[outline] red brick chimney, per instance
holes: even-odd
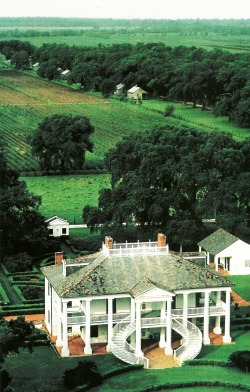
[[[160,233],[158,233],[157,240],[157,246],[160,247],[165,247],[167,244],[167,238],[164,234]]]
[[[55,252],[55,264],[62,264],[63,262],[64,253],[62,252]]]
[[[113,239],[111,237],[107,236],[105,238],[105,244],[108,249],[113,249]]]

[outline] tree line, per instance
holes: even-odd
[[[94,90],[103,92],[105,95],[113,93],[116,85],[123,82],[127,90],[136,84],[147,91],[149,97],[160,97],[167,100],[188,102],[192,102],[195,108],[199,103],[204,110],[211,107],[215,116],[228,116],[229,120],[242,127],[250,127],[250,53],[237,53],[233,54],[226,51],[218,50],[207,51],[201,48],[180,46],[172,48],[161,43],[135,44],[117,44],[106,46],[101,44],[95,47],[81,47],[52,44],[44,44],[38,48],[27,42],[15,41],[0,41],[0,50],[11,62],[18,69],[29,67],[27,63],[39,63],[38,73],[40,77],[55,80],[61,78],[60,69],[70,69],[68,80],[69,85],[79,84],[84,91]]]
[[[125,138],[113,149],[109,151],[106,157],[106,164],[111,174],[112,189],[102,189],[99,196],[98,207],[85,206],[83,210],[83,219],[93,231],[98,229],[103,223],[105,233],[119,232],[125,225],[129,227],[136,225],[139,234],[151,239],[159,230],[167,234],[171,244],[192,245],[196,243],[206,235],[205,219],[215,219],[218,226],[233,232],[243,223],[248,223],[250,209],[249,204],[250,194],[249,190],[250,176],[250,138],[242,142],[235,141],[229,133],[207,133],[194,130],[184,126],[180,127],[169,126],[160,128],[141,134],[135,134]]]

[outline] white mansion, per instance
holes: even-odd
[[[230,330],[230,301],[231,283],[224,277],[217,273],[199,266],[193,262],[170,253],[164,234],[158,234],[158,241],[145,243],[114,243],[111,237],[106,237],[101,252],[76,260],[63,260],[63,253],[57,253],[55,265],[43,267],[42,271],[45,276],[45,323],[50,334],[57,337],[56,346],[61,347],[61,356],[69,356],[68,337],[73,334],[82,336],[85,354],[91,354],[93,343],[107,343],[107,349],[123,361],[133,364],[142,362],[145,367],[149,367],[148,359],[144,357],[142,350],[142,339],[149,338],[157,339],[167,355],[173,354],[180,363],[197,356],[203,344],[210,344],[209,332],[212,325],[214,334],[223,334],[223,342],[231,343]],[[181,335],[181,346],[175,350],[172,349],[172,330]]]

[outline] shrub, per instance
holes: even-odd
[[[9,272],[23,272],[29,270],[31,270],[32,266],[32,258],[26,253],[19,253],[19,254],[7,257],[4,262]]]
[[[236,351],[231,354],[230,353],[229,360],[230,364],[234,366],[235,366],[242,371],[246,372],[250,372],[250,351],[246,350],[241,350],[243,351]]]
[[[102,381],[102,375],[98,372],[97,367],[95,361],[90,359],[91,360],[80,361],[76,367],[72,369],[66,369],[63,376],[63,382],[65,387],[71,390],[79,386],[87,386],[92,387],[96,386],[101,385]]]
[[[21,290],[25,299],[29,300],[32,299],[39,299],[43,297],[44,295],[44,289],[43,287],[29,286],[25,286],[21,288]]]
[[[175,110],[173,105],[167,105],[164,112],[164,117],[168,117],[172,115],[173,115],[174,111]]]

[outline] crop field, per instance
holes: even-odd
[[[66,86],[45,81],[33,76],[13,71],[0,71],[0,85],[1,89],[0,112],[1,119],[0,126],[0,134],[7,144],[9,162],[12,167],[21,171],[32,171],[38,169],[38,162],[31,152],[30,147],[27,142],[27,138],[37,127],[40,122],[47,116],[59,113],[77,115],[84,115],[88,117],[95,128],[92,138],[94,145],[94,153],[86,153],[86,161],[91,162],[101,162],[106,152],[118,142],[124,135],[128,135],[133,132],[148,130],[157,125],[164,125],[166,121],[161,114],[154,112],[146,111],[141,107],[114,100],[110,100],[73,90]],[[13,93],[13,99],[11,103],[11,90]]]
[[[20,178],[21,181],[25,181],[29,190],[35,194],[42,196],[42,204],[40,211],[45,217],[46,219],[58,214],[61,218],[66,219],[71,223],[82,224],[82,211],[84,206],[88,205],[97,206],[98,198],[100,189],[110,187],[110,176],[106,174],[90,175],[79,176],[58,176],[30,177]]]
[[[10,166],[23,172],[34,171],[38,170],[38,160],[31,154],[31,150],[26,138],[35,130],[45,117],[60,113],[64,114],[81,115],[87,116],[95,128],[95,132],[91,137],[94,144],[94,153],[86,153],[86,163],[102,163],[105,153],[126,135],[136,132],[149,130],[160,125],[185,123],[198,129],[208,131],[219,130],[231,132],[240,139],[249,136],[249,130],[241,129],[232,124],[225,118],[214,118],[211,113],[180,104],[175,104],[175,112],[176,118],[165,118],[162,114],[168,102],[152,100],[144,101],[142,106],[134,105],[113,99],[105,99],[97,95],[93,95],[74,90],[62,84],[52,83],[31,75],[11,70],[0,70],[0,86],[1,90],[0,101],[0,135],[6,143]]]
[[[64,35],[59,35],[55,32],[53,36],[53,30],[48,29],[49,33],[48,36],[29,36],[28,38],[29,42],[35,46],[39,47],[46,43],[66,44],[70,46],[96,46],[99,44],[107,45],[128,43],[135,44],[139,42],[143,43],[156,42],[161,42],[168,46],[174,47],[182,45],[187,46],[194,46],[201,47],[208,50],[213,50],[214,48],[226,50],[233,52],[245,52],[250,50],[249,36],[245,35],[234,35],[229,33],[225,35],[223,35],[216,33],[211,33],[206,36],[203,36],[199,34],[187,35],[180,33],[150,31],[140,30],[128,30],[116,29],[106,30],[108,29],[99,30],[91,29],[82,31],[81,35],[71,35],[68,33]],[[21,30],[20,30],[18,36],[12,35],[12,39],[27,41],[27,36],[22,37],[20,34]],[[5,38],[5,29],[0,29],[0,40],[2,31]]]

